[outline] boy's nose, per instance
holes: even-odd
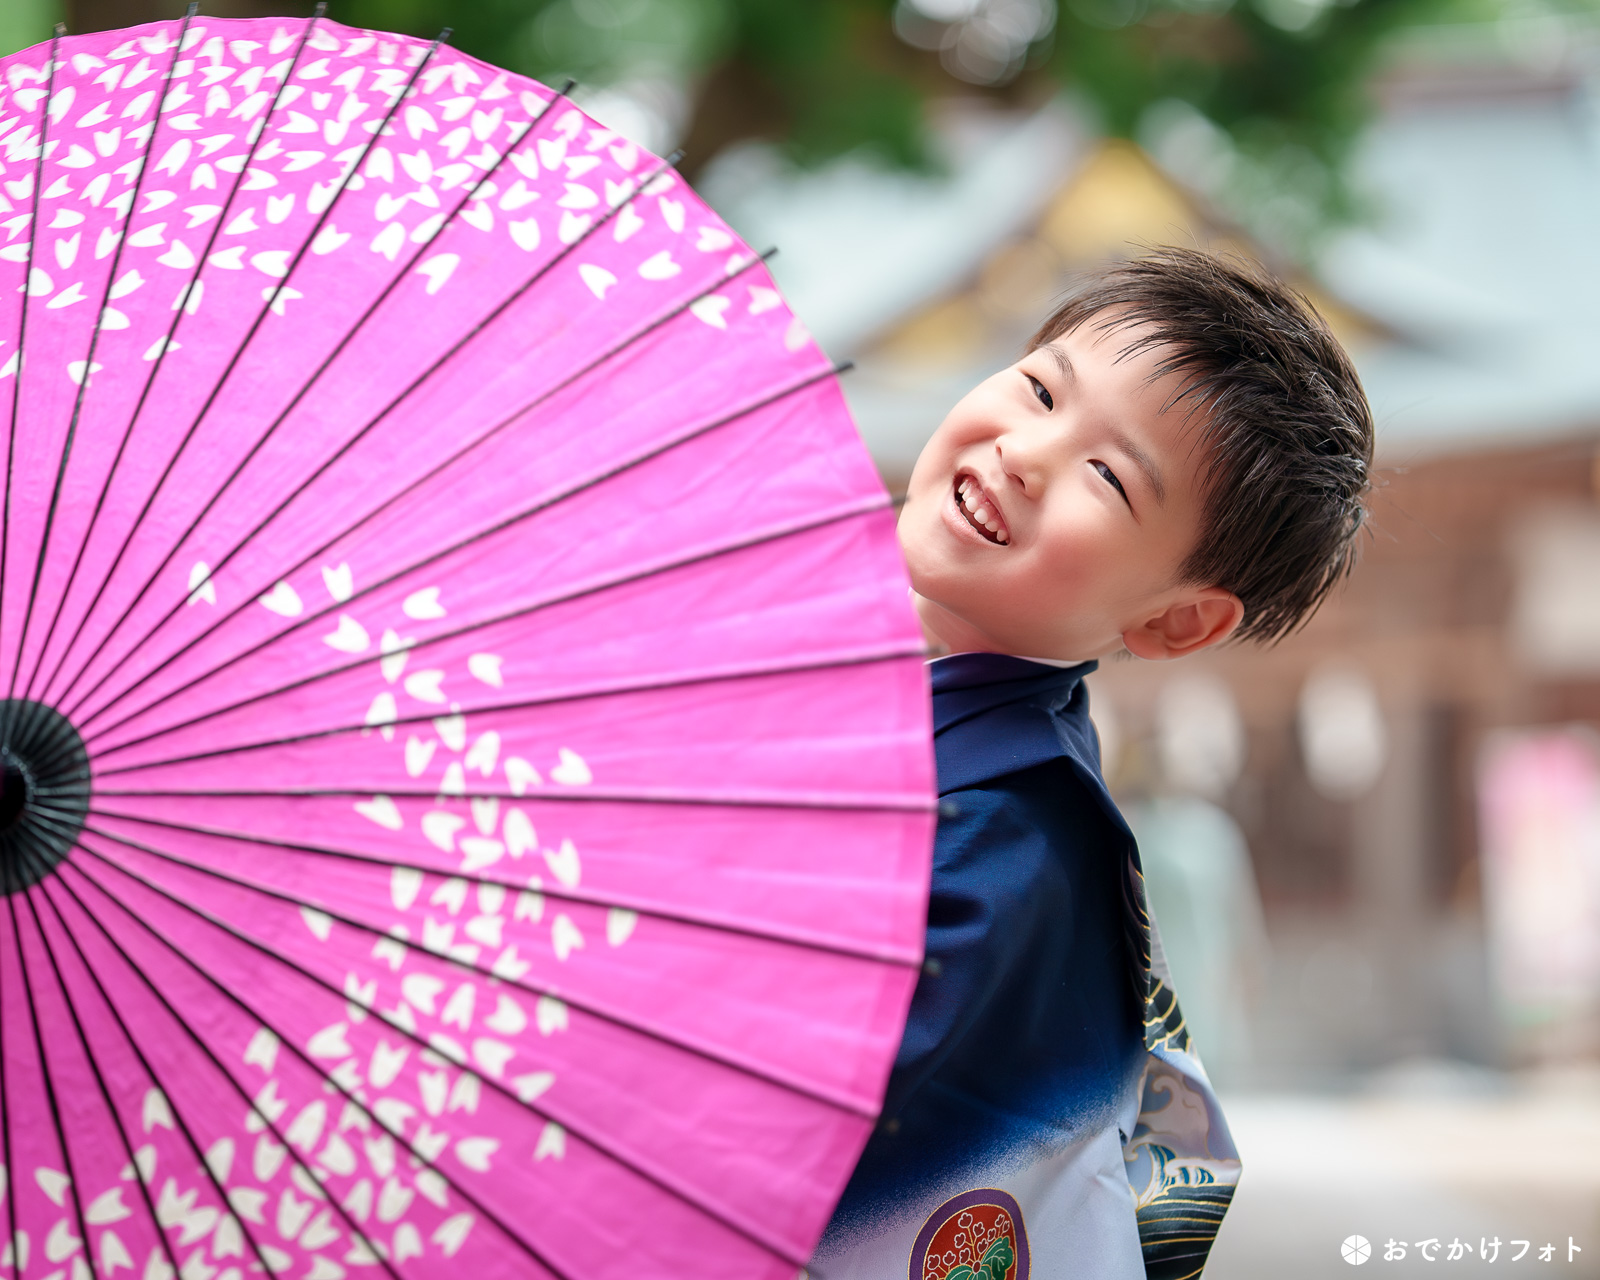
[[[1037,443],[1029,440],[1021,433],[999,437],[995,442],[996,457],[1002,472],[1026,494],[1035,495],[1042,484],[1043,474],[1043,454]]]

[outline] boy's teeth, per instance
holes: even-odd
[[[1000,527],[998,513],[990,508],[986,499],[971,478],[961,481],[957,488],[957,494],[960,505],[973,523],[987,530],[997,542],[1004,543],[1008,541],[1008,536]]]

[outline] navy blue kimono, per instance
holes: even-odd
[[[809,1271],[815,1280],[1026,1280],[1037,1255],[1043,1275],[1165,1279],[1198,1275],[1238,1177],[1238,1161],[1203,1069],[1190,1046],[1146,907],[1135,843],[1103,784],[1084,680],[1096,663],[1060,668],[1004,655],[968,653],[931,663],[941,806],[929,909],[926,959],[879,1121]]]

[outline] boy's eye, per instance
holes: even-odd
[[[1036,396],[1047,410],[1053,409],[1053,400],[1049,392],[1039,380],[1026,374]]]
[[[1125,489],[1113,471],[1105,463],[1095,460],[1092,465],[1108,483],[1114,487],[1127,504],[1128,498]]]

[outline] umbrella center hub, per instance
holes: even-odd
[[[52,873],[73,848],[88,812],[91,772],[83,740],[69,720],[52,707],[28,699],[0,699],[0,893],[9,894],[25,889]]]
[[[8,753],[0,754],[0,833],[10,832],[22,821],[33,792],[31,780],[25,770]]]

